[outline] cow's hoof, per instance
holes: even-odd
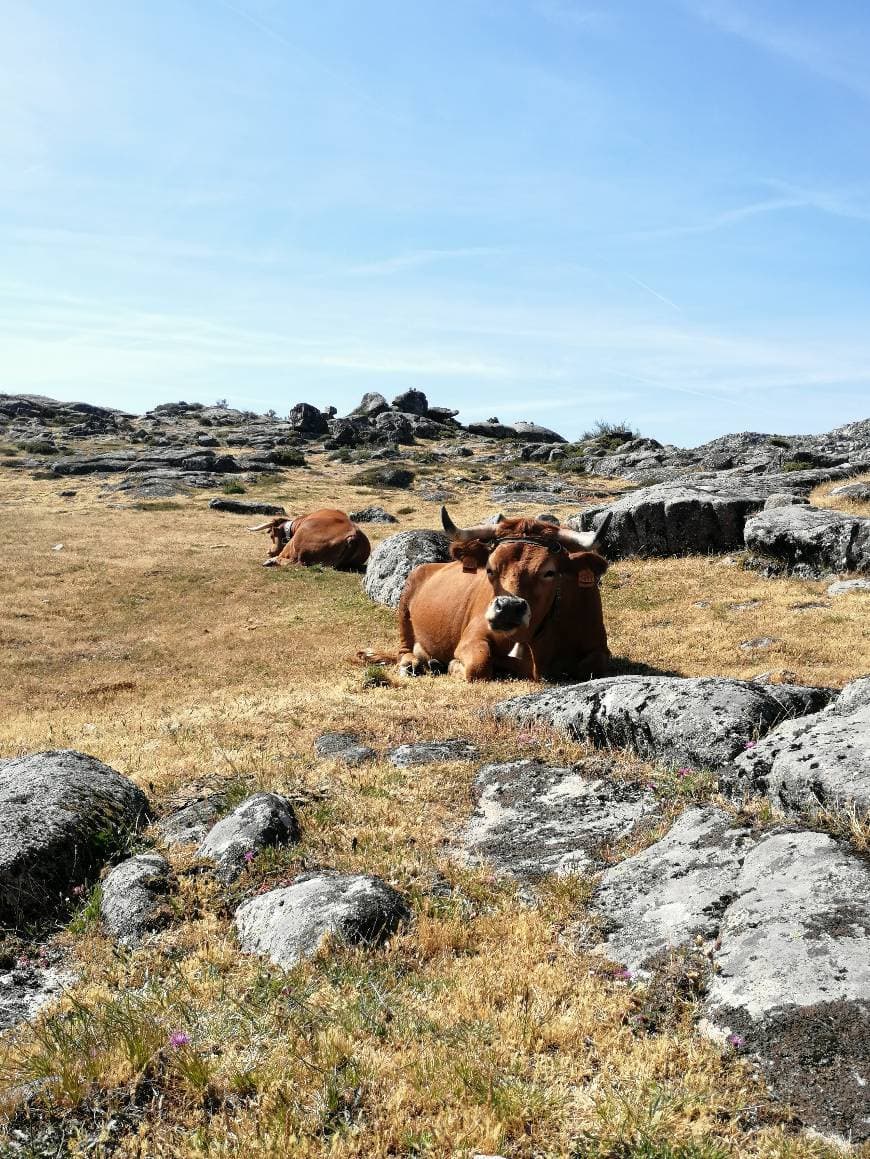
[[[445,668],[443,664],[436,659],[430,659],[427,663],[427,667],[430,674],[434,676],[438,676],[444,674]]]
[[[278,566],[276,558],[269,558],[263,561],[262,567],[274,567]]]
[[[448,667],[448,672],[450,676],[465,679],[466,675],[465,666],[462,661],[456,659],[452,659]]]

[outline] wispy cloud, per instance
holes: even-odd
[[[607,11],[600,7],[594,8],[572,0],[538,0],[537,9],[545,19],[561,28],[574,32],[599,31],[609,26],[613,21],[613,11]]]
[[[635,238],[664,238],[695,234],[705,234],[729,227],[756,216],[792,209],[808,207],[811,203],[804,197],[793,196],[768,199],[751,203],[721,212],[703,221],[689,224],[681,224],[638,231],[628,235]]]
[[[669,307],[681,314],[683,309],[670,299],[641,280],[631,275],[626,275],[629,280]]]
[[[506,251],[497,247],[465,247],[461,248],[431,249],[417,250],[382,259],[349,267],[345,273],[354,276],[386,276],[442,262],[503,255]]]
[[[682,0],[683,6],[696,16],[726,32],[793,63],[816,75],[846,88],[864,98],[870,98],[870,80],[865,69],[853,67],[844,57],[844,53],[833,44],[816,34],[811,36],[759,15],[757,8],[750,10],[732,3],[719,0]]]

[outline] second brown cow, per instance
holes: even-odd
[[[291,519],[280,516],[248,529],[253,532],[269,530],[273,545],[263,566],[311,565],[319,564],[345,570],[354,570],[364,566],[371,551],[369,539],[349,518],[346,513],[335,509],[322,509]]]

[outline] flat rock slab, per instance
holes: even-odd
[[[265,955],[277,966],[288,969],[316,953],[327,936],[347,945],[378,945],[410,920],[410,909],[404,897],[378,877],[363,875],[313,874],[301,877],[291,885],[259,896],[243,904],[236,913],[235,920],[241,946],[246,951]]]
[[[49,966],[29,964],[18,966],[10,970],[0,970],[0,1031],[12,1028],[22,1022],[30,1021],[42,1008],[61,997],[65,989],[74,983],[75,978],[72,973]]]
[[[630,492],[611,504],[588,509],[568,520],[569,526],[585,531],[596,529],[609,513],[612,517],[604,538],[602,552],[611,559],[635,555],[648,556],[678,556],[697,553],[724,552],[742,548],[744,525],[749,516],[763,507],[766,496],[762,490],[744,481],[742,485],[727,485],[659,484]]]
[[[870,572],[870,519],[831,510],[800,506],[793,506],[762,512],[748,520],[745,527],[745,542],[748,549],[774,570],[813,578],[833,572]]]
[[[718,771],[726,768],[748,743],[783,719],[817,711],[830,701],[831,690],[789,685],[770,686],[724,678],[700,678],[621,676],[561,687],[501,702],[494,710],[497,717],[525,722],[543,722],[602,748],[628,748],[643,758],[658,763]]]
[[[830,491],[830,495],[849,500],[853,502],[870,503],[870,483],[864,482],[857,482],[837,486]]]
[[[287,515],[284,507],[279,505],[264,503],[249,502],[231,499],[215,498],[209,502],[209,508],[220,511],[243,515]]]
[[[870,592],[870,580],[864,579],[850,579],[852,580],[837,581],[829,585],[827,589],[827,595],[832,597],[842,595],[865,592]]]
[[[663,839],[606,871],[592,901],[596,912],[602,915],[608,930],[606,944],[608,955],[635,971],[643,969],[661,953],[693,943],[698,936],[708,941],[717,935],[722,914],[734,895],[735,886],[744,858],[757,841],[746,827],[736,826],[730,814],[716,808],[690,808],[683,813]]]
[[[164,844],[170,847],[183,844],[198,843],[202,840],[218,819],[224,807],[224,798],[222,794],[217,794],[193,801],[163,818],[155,824],[154,828]]]
[[[606,953],[632,970],[656,969],[663,953],[703,941],[714,964],[704,1004],[705,1021],[722,1036],[735,1036],[760,1062],[775,1093],[796,1108],[804,1124],[858,1142],[870,1138],[870,863],[824,833],[749,831],[720,809],[689,808],[661,841],[605,872],[592,901],[607,930]]]
[[[446,535],[433,531],[404,531],[388,537],[374,548],[368,562],[364,582],[365,591],[373,601],[392,607],[397,606],[407,578],[416,567],[425,563],[441,563],[450,561],[449,547],[450,541]]]
[[[397,767],[412,767],[421,765],[475,760],[478,755],[478,750],[474,745],[464,739],[449,739],[442,741],[424,742],[402,745],[388,753],[388,759]]]
[[[131,857],[113,868],[103,881],[100,905],[101,916],[108,931],[122,944],[129,946],[138,945],[147,933],[160,929],[169,923],[172,914],[166,901],[170,885],[170,868],[168,862],[156,852],[148,852]]]
[[[826,834],[805,832],[776,834],[760,842],[747,854],[736,883],[735,897],[721,919],[715,972],[705,1003],[709,1021],[744,1038],[748,1050],[759,1053],[772,1088],[794,1106],[805,1123],[857,1142],[870,1140],[870,865]]]
[[[349,766],[357,766],[372,760],[376,757],[375,751],[370,747],[360,742],[358,735],[352,732],[328,732],[317,737],[315,741],[315,750],[318,756],[338,760]]]
[[[476,807],[461,837],[461,847],[472,861],[489,863],[499,871],[530,881],[547,874],[584,873],[598,867],[601,845],[622,839],[644,820],[658,814],[656,798],[625,785],[583,776],[576,768],[548,766],[538,761],[523,760],[483,766],[474,778],[473,787]]]
[[[52,750],[0,762],[0,923],[12,924],[47,915],[67,904],[73,889],[92,881],[114,848],[119,846],[129,832],[148,822],[148,799],[134,783],[94,757],[71,750]]]
[[[292,804],[286,797],[271,793],[259,793],[248,798],[210,830],[197,850],[197,856],[215,862],[217,876],[225,882],[231,882],[240,875],[246,864],[257,851],[270,846],[293,844],[300,839],[300,830]]]
[[[742,791],[765,794],[776,806],[793,815],[822,807],[834,810],[858,809],[859,814],[870,810],[870,676],[848,684],[837,699],[823,710],[811,716],[782,722],[752,748],[736,758],[733,785]]]

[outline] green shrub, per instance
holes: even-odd
[[[269,452],[267,457],[269,461],[277,465],[287,467],[306,467],[307,465],[303,454],[294,448],[286,447],[280,447]]]
[[[238,495],[246,493],[246,488],[239,482],[235,480],[225,482],[222,489],[224,494],[229,495]]]

